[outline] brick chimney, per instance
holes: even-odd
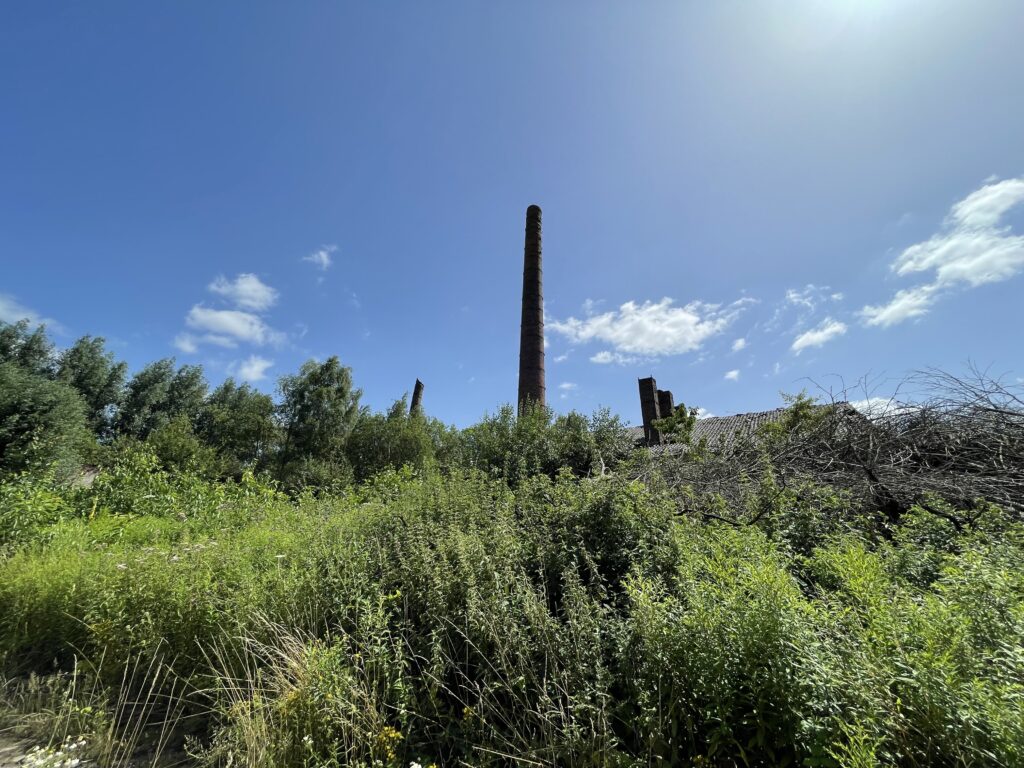
[[[645,442],[649,445],[660,445],[660,435],[651,423],[661,418],[659,399],[659,392],[654,377],[638,379]]]
[[[672,415],[675,409],[673,395],[671,391],[657,389],[660,418],[666,418]]]
[[[415,382],[410,408],[410,416],[421,413],[422,409],[422,401],[424,386],[424,384],[417,378]]]
[[[521,412],[524,403],[530,402],[543,406],[545,401],[544,338],[542,276],[542,258],[541,209],[534,204],[527,208],[525,236],[520,351],[518,393],[518,405]]]

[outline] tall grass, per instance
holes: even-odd
[[[618,479],[526,479],[515,489],[473,473],[442,476],[390,471],[344,495],[287,499],[251,478],[222,486],[144,466],[125,466],[89,489],[70,491],[18,481],[21,527],[0,561],[0,658],[20,722],[72,723],[38,692],[88,678],[96,708],[113,722],[136,724],[138,745],[162,730],[162,745],[189,749],[195,762],[223,766],[468,765],[1021,765],[1024,759],[1024,528],[994,511],[974,530],[958,534],[938,518],[910,515],[896,534],[877,538],[873,523],[843,518],[837,497],[823,489],[834,525],[808,525],[808,510],[782,504],[763,526],[702,525],[680,517],[656,489]],[[82,721],[67,729],[100,734],[106,725]]]

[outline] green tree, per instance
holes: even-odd
[[[528,477],[549,471],[555,464],[555,449],[550,428],[553,413],[546,407],[530,403],[525,405],[518,417],[515,408],[507,404],[503,406],[493,415],[485,416],[481,422],[463,431],[464,459],[468,466],[481,469],[492,475],[506,479],[511,487],[516,487]]]
[[[200,365],[183,365],[177,370],[170,383],[166,408],[168,415],[172,418],[183,415],[193,421],[197,418],[206,398],[208,390],[208,385]]]
[[[222,474],[222,460],[215,449],[201,440],[195,433],[190,419],[185,413],[174,417],[150,433],[145,442],[168,471],[191,471],[210,478],[216,477]]]
[[[15,364],[34,375],[52,378],[54,371],[54,349],[46,333],[44,325],[38,325],[33,329],[28,319],[23,319],[13,323],[0,322],[0,363],[7,362]]]
[[[663,442],[682,444],[686,445],[690,443],[697,418],[698,408],[690,408],[681,403],[677,405],[672,413],[660,419],[654,421],[652,425],[661,435]]]
[[[345,475],[350,472],[345,450],[347,438],[361,415],[359,403],[362,391],[353,388],[350,368],[342,366],[336,355],[321,363],[311,360],[305,363],[296,375],[282,377],[278,383],[282,398],[278,411],[284,435],[279,460],[281,479],[293,486],[318,484],[322,481],[334,484],[345,481]]]
[[[102,438],[109,437],[112,430],[115,411],[122,398],[127,368],[125,362],[116,362],[112,353],[106,350],[104,338],[88,336],[80,337],[72,346],[61,353],[58,359],[56,374],[58,380],[73,387],[81,395],[86,407],[88,420],[93,432]]]
[[[421,469],[433,463],[437,448],[429,421],[420,413],[408,415],[408,401],[404,397],[394,403],[387,413],[367,414],[358,420],[347,442],[346,451],[356,480],[362,481],[388,468],[398,468],[408,465]]]
[[[635,442],[628,429],[623,423],[619,416],[612,414],[609,408],[603,407],[596,410],[589,419],[589,428],[594,440],[596,452],[595,458],[597,465],[594,469],[596,473],[600,474],[605,470],[613,468],[632,454],[636,447]]]
[[[596,441],[590,430],[590,424],[586,416],[574,411],[556,418],[550,428],[551,436],[553,465],[546,468],[549,474],[557,472],[558,468],[567,467],[577,476],[585,476],[590,474],[598,463],[598,450]]]
[[[259,466],[267,461],[275,445],[278,430],[275,418],[275,408],[272,398],[246,384],[240,386],[230,377],[213,391],[202,406],[196,422],[196,433],[207,443],[220,453],[224,462],[224,470],[227,474],[236,475],[244,469]]]
[[[183,366],[175,371],[174,359],[166,358],[150,364],[140,371],[129,381],[117,420],[117,430],[123,434],[142,439],[177,416],[184,415],[191,419],[196,419],[204,401],[207,385],[200,366]]]
[[[0,470],[19,471],[42,464],[56,463],[63,474],[69,474],[77,470],[82,457],[92,444],[87,424],[85,406],[79,394],[69,386],[37,375],[14,363],[0,363]]]

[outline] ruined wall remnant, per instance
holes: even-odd
[[[415,383],[410,408],[410,416],[420,413],[422,413],[422,401],[424,385],[417,377]]]
[[[644,433],[644,438],[648,445],[660,445],[660,435],[654,427],[653,422],[661,418],[659,399],[659,393],[654,377],[649,377],[638,380]]]
[[[659,406],[660,418],[666,418],[672,415],[675,410],[673,393],[671,391],[658,389],[657,394]]]
[[[545,406],[544,332],[543,315],[541,208],[532,204],[527,210],[525,236],[519,378],[518,387],[518,405],[521,411],[524,403],[529,402]]]

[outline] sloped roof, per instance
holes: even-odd
[[[728,448],[751,437],[763,426],[780,421],[783,417],[787,409],[782,407],[767,411],[738,414],[727,416],[716,416],[698,419],[695,423],[692,435],[692,442],[696,443],[705,438],[710,448]],[[638,443],[642,443],[644,439],[643,426],[630,427],[631,434]],[[653,449],[667,449],[668,445],[652,446]]]

